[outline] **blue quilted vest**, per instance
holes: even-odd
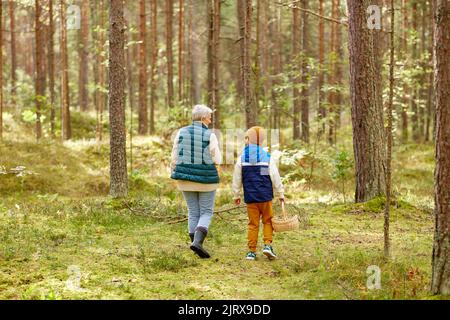
[[[270,176],[270,154],[266,152],[263,148],[257,145],[251,144],[246,146],[241,157],[242,167],[242,177],[244,192],[244,199],[247,204],[252,203],[260,203],[272,201],[274,197],[272,182]]]
[[[175,170],[173,172],[171,178],[175,180],[179,180],[195,182],[206,184],[212,184],[219,183],[219,176],[215,165],[212,159],[209,148],[210,142],[210,138],[212,133],[206,126],[199,122],[195,122],[191,125],[180,129],[180,133],[178,143],[178,156]]]

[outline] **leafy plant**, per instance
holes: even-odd
[[[351,173],[350,169],[353,168],[353,161],[350,155],[347,151],[339,151],[333,159],[333,171],[331,175],[332,179],[340,185],[340,190],[343,196],[344,203],[346,201],[346,197],[345,182]]]

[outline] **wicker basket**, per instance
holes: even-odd
[[[297,230],[299,227],[299,220],[297,215],[296,215],[292,217],[288,217],[286,213],[284,202],[283,201],[281,205],[283,217],[276,217],[272,218],[272,225],[275,232],[283,232]]]

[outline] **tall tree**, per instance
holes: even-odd
[[[436,159],[435,182],[435,230],[433,252],[432,275],[432,292],[435,294],[450,295],[450,147],[449,143],[450,139],[450,110],[449,106],[450,96],[450,20],[450,2],[446,0],[434,0],[434,26],[435,30],[434,45],[434,82],[435,88],[436,120]]]
[[[337,60],[335,72],[335,85],[337,86],[337,90],[335,94],[335,130],[341,127],[341,113],[342,109],[343,97],[341,88],[343,80],[343,70],[344,52],[342,42],[342,25],[338,24],[336,27],[336,50]],[[332,0],[336,2],[335,6],[336,8],[336,19],[339,19],[339,9],[341,5],[341,0]]]
[[[52,138],[55,138],[55,120],[56,116],[55,105],[55,64],[54,41],[54,36],[55,30],[54,21],[53,0],[49,0],[49,13],[48,11],[49,17],[48,40],[48,46],[47,50],[48,54],[48,74],[49,82],[50,104],[50,116],[51,134]]]
[[[36,137],[38,141],[42,136],[41,113],[45,104],[45,82],[44,55],[44,26],[42,20],[42,5],[41,0],[35,0],[35,40],[36,38],[35,48],[36,51],[35,56],[36,70],[35,83],[36,115]]]
[[[318,94],[319,98],[318,103],[319,103],[318,112],[319,128],[318,133],[320,137],[325,131],[325,119],[327,115],[326,108],[324,103],[325,97],[323,89],[324,89],[324,83],[325,79],[324,66],[325,51],[324,38],[325,35],[324,30],[324,19],[319,19],[319,63],[318,88],[319,92]],[[324,0],[319,0],[319,15],[324,17]]]
[[[329,111],[328,122],[329,126],[328,135],[328,142],[333,146],[336,142],[336,124],[337,120],[336,99],[337,65],[339,64],[337,51],[338,51],[337,35],[338,23],[331,23],[331,33],[329,57],[329,77],[328,82],[331,87],[328,93],[328,103]],[[335,0],[332,0],[332,19],[337,20],[338,10],[337,4]]]
[[[401,111],[401,138],[403,143],[406,143],[408,140],[408,113],[410,101],[408,97],[408,86],[405,80],[403,83],[403,100],[402,98],[403,105]],[[407,39],[408,35],[408,14],[407,5],[408,0],[402,0],[402,7],[403,21],[402,27],[403,31],[402,40],[402,50],[400,50],[401,54],[399,58],[404,60],[406,63],[407,59],[406,58],[408,47]]]
[[[363,202],[385,193],[385,184],[386,150],[383,114],[383,107],[380,102],[382,93],[378,84],[377,69],[379,57],[375,49],[378,30],[369,30],[367,26],[366,11],[370,4],[370,0],[347,0],[349,16],[349,44],[350,66],[350,86],[352,110],[353,136],[356,172],[356,183],[355,202]]]
[[[304,10],[302,13],[302,77],[301,81],[302,85],[301,98],[301,115],[302,131],[301,129],[302,140],[308,144],[310,140],[309,117],[309,100],[308,77],[308,63],[307,58],[310,52],[309,43],[309,38],[308,15]],[[302,0],[301,3],[303,9],[308,9],[309,4],[309,0]]]
[[[86,111],[88,108],[88,73],[89,45],[89,0],[82,0],[81,11],[81,27],[79,33],[79,54],[80,58],[79,73],[79,103],[81,111]]]
[[[151,23],[152,54],[151,69],[150,81],[151,81],[151,93],[150,124],[150,134],[155,134],[155,115],[157,92],[157,85],[156,76],[158,64],[158,54],[159,50],[158,41],[158,26],[157,22],[158,12],[157,0],[151,0],[151,12],[152,16]]]
[[[110,137],[110,193],[113,198],[125,197],[128,192],[127,160],[126,159],[126,138],[125,115],[125,86],[126,82],[125,63],[125,32],[124,9],[124,0],[110,0],[110,22],[109,45],[109,89],[110,97],[109,101]]]
[[[174,107],[174,97],[173,74],[173,0],[166,0],[166,46],[167,68],[167,90],[168,88],[167,97],[167,101],[169,108]]]
[[[67,140],[71,139],[71,132],[70,111],[69,88],[69,70],[68,63],[67,40],[67,26],[66,5],[65,0],[60,0],[60,12],[61,34],[61,44],[60,42],[61,50],[61,67],[62,71],[61,82],[61,110],[62,136],[63,140]]]
[[[185,33],[184,12],[184,0],[179,0],[179,16],[178,23],[179,21],[178,32],[178,44],[179,48],[178,53],[178,101],[183,102],[183,91],[184,69],[184,62],[185,46],[184,41]]]
[[[207,56],[208,60],[208,105],[216,111],[214,115],[214,128],[220,128],[220,112],[219,108],[220,104],[219,97],[219,51],[220,29],[220,20],[221,0],[207,0],[207,7],[209,18],[208,52]]]
[[[1,2],[0,5],[0,142],[3,138],[3,34],[2,30],[3,26],[3,2]]]
[[[105,0],[99,0],[99,24],[97,29],[98,35],[97,59],[98,81],[98,86],[96,91],[97,95],[96,99],[97,103],[96,109],[97,113],[96,137],[98,141],[103,141],[103,126],[104,110],[106,106],[106,69],[105,65],[106,49],[105,50],[106,42],[106,11]]]
[[[246,126],[249,128],[257,124],[257,111],[255,107],[251,85],[251,63],[250,59],[252,26],[252,13],[253,9],[251,0],[238,0],[238,17],[240,32],[240,49],[241,71],[241,79],[243,87],[244,103],[244,107],[246,118]]]
[[[301,133],[300,121],[301,105],[301,96],[300,91],[301,79],[300,68],[298,68],[299,61],[298,60],[300,52],[301,44],[300,31],[301,33],[300,22],[300,12],[297,8],[293,8],[292,11],[293,16],[292,37],[293,37],[292,42],[292,59],[294,68],[293,71],[294,72],[293,79],[293,139],[296,140],[300,139]]]
[[[16,85],[17,79],[17,64],[16,41],[16,37],[15,18],[15,14],[14,5],[15,1],[9,0],[9,6],[10,28],[10,38],[11,44],[10,42],[11,54],[11,106],[16,107],[16,89],[17,83]]]
[[[147,84],[148,80],[147,73],[147,42],[146,19],[146,0],[139,0],[139,5],[140,11],[139,28],[139,121],[138,134],[144,135],[148,133],[148,120],[147,97]]]
[[[414,76],[412,90],[411,106],[412,108],[412,132],[413,140],[417,142],[421,139],[421,136],[419,124],[419,111],[418,98],[419,100],[418,91],[418,86],[417,82],[418,80],[417,76]],[[415,66],[418,61],[418,26],[417,19],[418,21],[417,6],[417,0],[412,0],[412,28],[414,32],[414,35],[412,47],[412,55],[413,63]]]
[[[392,175],[391,168],[392,158],[393,130],[393,111],[394,89],[395,53],[395,39],[394,35],[395,31],[395,15],[394,0],[391,0],[390,11],[391,15],[390,40],[390,63],[389,72],[390,76],[389,81],[389,101],[387,109],[387,146],[386,191],[386,200],[384,218],[384,254],[385,258],[389,258],[391,249],[390,248],[390,217],[391,195],[391,185]]]

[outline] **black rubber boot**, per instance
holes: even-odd
[[[194,240],[194,233],[189,233],[189,236],[190,238],[192,244]]]
[[[210,258],[210,254],[203,248],[203,243],[207,235],[207,230],[203,229],[204,228],[198,229],[197,229],[194,235],[194,240],[190,248],[192,250],[201,258]]]

